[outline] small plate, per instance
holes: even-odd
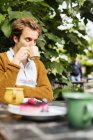
[[[13,114],[20,115],[26,118],[34,119],[35,120],[41,120],[39,121],[46,120],[50,120],[54,118],[61,117],[65,115],[66,115],[67,111],[66,107],[54,106],[48,106],[48,112],[44,112],[34,113],[32,112],[28,113],[30,112],[21,111],[18,105],[13,105],[9,104],[8,107],[8,111]]]

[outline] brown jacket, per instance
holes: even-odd
[[[34,61],[35,61],[37,69],[38,76],[37,77],[37,87],[32,88],[34,87],[24,86],[16,86],[19,87],[23,87],[24,89],[24,96],[27,97],[33,97],[41,99],[43,98],[47,98],[49,100],[47,101],[52,101],[53,97],[53,93],[51,85],[47,76],[47,72],[43,64],[39,59],[35,59]],[[6,54],[6,52],[2,53],[0,53],[0,101],[4,101],[4,95],[6,86],[7,87],[15,87],[15,85],[18,73],[20,69],[20,67],[19,66],[15,64],[10,62]]]

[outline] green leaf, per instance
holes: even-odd
[[[36,19],[30,12],[26,11],[21,11],[23,12],[17,11],[10,11],[8,12],[9,16],[9,19],[10,21],[14,19],[20,18],[26,16],[27,17],[31,17],[36,20]]]
[[[77,45],[78,43],[78,38],[75,34],[71,33],[67,35],[71,42],[74,42],[72,43]]]
[[[61,96],[62,96],[62,87],[57,87],[59,88],[54,89],[54,97],[55,99]]]
[[[57,36],[51,33],[45,33],[45,34],[48,38],[48,39],[52,40],[56,42],[59,42],[61,39]]]
[[[93,0],[87,0],[90,1],[92,4],[93,2]]]
[[[11,32],[11,27],[8,19],[6,19],[1,27],[2,32],[3,32],[6,37],[9,37]]]
[[[26,0],[29,2],[41,2],[45,0],[43,0]]]
[[[62,74],[62,73],[64,69],[63,65],[59,62],[52,62],[51,65],[52,73],[53,71],[54,75],[58,73]]]
[[[0,12],[0,25],[5,19],[5,15],[2,15]]]
[[[83,5],[86,0],[78,0],[79,5],[82,6],[83,6]]]

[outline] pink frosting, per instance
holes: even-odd
[[[20,107],[20,111],[31,112],[35,113],[42,112],[46,112],[48,108],[48,104],[44,104],[36,105],[25,104],[21,104]]]

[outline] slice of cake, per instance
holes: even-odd
[[[38,100],[35,98],[29,98],[31,99],[27,99],[29,100],[25,103],[20,104],[20,111],[23,111],[29,113],[34,113],[47,112],[48,110],[48,103],[43,101],[44,100],[40,101],[42,100]]]

